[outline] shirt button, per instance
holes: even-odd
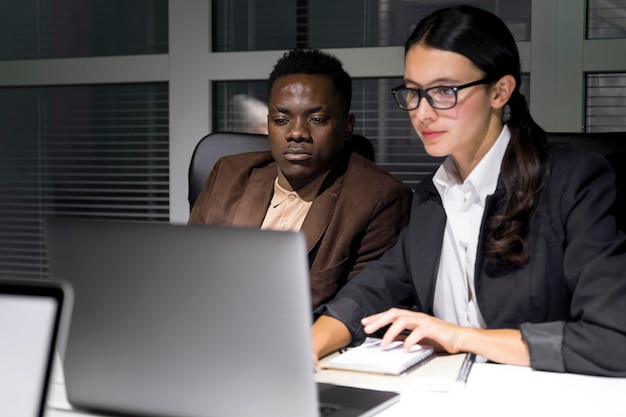
[[[295,195],[291,194],[290,194],[288,198],[293,201],[295,199]]]

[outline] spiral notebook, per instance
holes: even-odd
[[[414,345],[410,351],[406,351],[402,341],[396,341],[385,347],[381,347],[381,339],[369,337],[362,344],[346,351],[328,361],[325,367],[332,369],[336,369],[369,372],[393,375],[399,375],[413,368],[426,362],[434,356],[434,350],[431,346]]]

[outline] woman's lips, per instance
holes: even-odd
[[[423,130],[421,133],[423,139],[426,140],[431,141],[436,139],[444,133],[443,131],[442,131]]]

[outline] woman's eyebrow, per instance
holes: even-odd
[[[447,85],[445,86],[459,84],[459,81],[449,78],[438,78],[433,80],[432,80],[428,83],[426,85],[434,86],[441,85]],[[404,79],[404,84],[412,84],[421,87],[423,87],[423,85],[417,82],[411,80],[407,78]]]

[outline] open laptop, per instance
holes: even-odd
[[[63,309],[70,307],[70,289],[61,283],[45,282],[11,281],[3,280],[0,283],[0,416],[42,417],[45,411],[48,389],[57,348],[57,342],[60,338]]]
[[[75,289],[75,302],[64,365],[67,396],[74,408],[137,415],[191,417],[212,416],[319,416],[321,411],[336,416],[367,416],[399,399],[399,394],[327,385],[316,387],[311,346],[311,312],[305,237],[295,232],[262,231],[257,229],[84,220],[55,218],[46,222],[48,259],[52,274],[68,280]]]

